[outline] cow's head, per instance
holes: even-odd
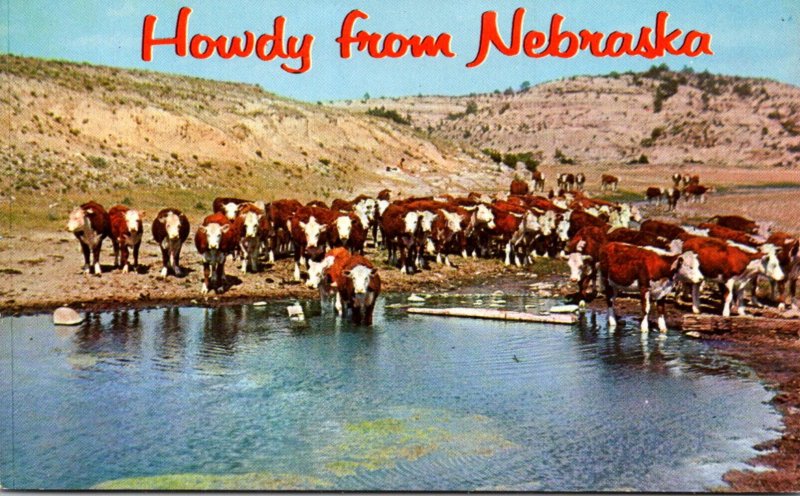
[[[352,221],[350,217],[345,215],[337,218],[335,222],[338,235],[341,240],[345,242],[349,239],[352,229]]]
[[[772,229],[773,225],[772,223],[762,222],[757,224],[757,236],[764,239],[768,238]]]
[[[308,248],[318,247],[320,237],[327,229],[327,225],[323,225],[317,222],[316,217],[310,216],[308,223],[300,221],[299,225],[305,234],[306,238],[306,244]]]
[[[223,234],[227,232],[230,228],[230,224],[221,225],[217,223],[211,223],[200,228],[202,230],[206,233],[206,238],[209,250],[216,250],[220,247]]]
[[[761,246],[760,250],[764,255],[761,257],[759,265],[759,272],[762,273],[770,279],[774,281],[779,281],[783,280],[785,275],[781,268],[777,253],[776,247],[772,244],[766,244]]]
[[[309,288],[315,289],[319,286],[323,278],[325,271],[333,265],[334,260],[334,256],[327,256],[320,262],[316,262],[312,260],[308,260],[308,277],[306,284]]]
[[[488,229],[495,229],[495,224],[494,215],[490,208],[484,204],[480,204],[475,211],[476,220],[478,224],[485,224]]]
[[[381,199],[377,201],[377,210],[378,214],[382,216],[387,207],[389,206],[390,202],[386,200]]]
[[[159,218],[159,220],[165,227],[166,232],[168,238],[173,240],[179,238],[181,222],[180,217],[173,212],[169,211],[165,216]]]
[[[693,284],[699,284],[703,279],[703,275],[700,269],[700,265],[699,258],[695,252],[691,251],[687,251],[678,256],[672,264],[671,269],[677,278],[683,280],[688,281]]]
[[[261,217],[257,212],[249,211],[244,214],[243,224],[244,226],[244,231],[245,237],[252,238],[257,236]]]
[[[557,216],[555,212],[551,210],[548,210],[538,218],[539,227],[541,234],[545,236],[549,236],[553,232],[556,227]]]
[[[367,267],[363,265],[358,265],[349,270],[343,272],[344,275],[352,280],[354,292],[356,296],[366,294],[369,286],[370,280],[373,274],[377,273],[377,269]]]
[[[585,275],[589,273],[592,257],[583,253],[580,251],[575,251],[568,256],[568,264],[570,271],[570,280],[573,282],[579,282]],[[582,241],[578,244],[580,248],[580,243],[586,243]]]
[[[445,218],[447,226],[451,233],[461,232],[462,228],[462,218],[458,213],[454,212],[449,212],[443,209],[441,212]]]
[[[86,223],[86,214],[91,214],[91,209],[84,211],[81,207],[76,207],[70,214],[67,224],[67,230],[70,232],[80,232],[83,230]]]
[[[416,213],[420,214],[419,215],[420,222],[423,232],[428,233],[431,231],[433,222],[436,217],[436,213],[428,211],[421,211]]]
[[[569,233],[570,225],[569,216],[565,215],[558,223],[556,227],[556,232],[559,240],[566,243],[569,239]]]
[[[225,215],[228,219],[232,221],[236,218],[238,210],[239,204],[232,202],[228,202],[223,205],[223,211]]]
[[[130,209],[125,212],[125,220],[126,226],[131,233],[135,233],[139,231],[139,225],[141,221],[140,213],[136,210]]]
[[[405,228],[404,232],[413,235],[416,231],[419,224],[420,217],[417,212],[407,212],[404,218],[404,224]]]
[[[676,238],[669,243],[669,252],[673,254],[678,254],[682,252],[683,246],[683,241],[680,239]]]

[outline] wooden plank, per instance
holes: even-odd
[[[771,318],[756,316],[738,316],[724,317],[720,315],[702,314],[684,314],[681,327],[684,332],[720,333],[731,332],[764,331],[799,335],[800,331],[800,319],[782,318]]]
[[[416,314],[459,317],[511,321],[562,324],[570,325],[577,323],[577,317],[573,314],[553,314],[547,315],[491,309],[471,308],[464,307],[446,308],[418,308],[412,307],[407,309],[407,313]]]

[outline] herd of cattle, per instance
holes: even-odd
[[[683,175],[679,173],[675,173],[672,177],[673,186],[664,188],[652,186],[646,189],[645,196],[648,202],[660,205],[662,200],[667,202],[668,210],[675,210],[681,197],[688,201],[705,203],[705,194],[714,190],[700,183],[699,175]]]
[[[644,316],[640,328],[647,331],[651,299],[658,304],[660,329],[665,331],[664,300],[677,287],[691,288],[693,312],[700,312],[699,293],[704,280],[719,283],[722,292],[724,316],[730,315],[732,306],[744,314],[743,291],[764,276],[777,286],[782,297],[787,281],[791,304],[795,304],[795,288],[800,270],[800,239],[737,216],[717,216],[698,226],[683,226],[643,218],[636,206],[591,198],[582,191],[584,179],[559,177],[559,191],[545,196],[532,194],[526,181],[513,180],[509,193],[492,198],[476,192],[460,198],[449,195],[392,199],[388,189],[373,197],[362,195],[350,201],[336,199],[329,205],[317,200],[304,205],[292,198],[268,202],[219,197],[212,202],[213,214],[206,217],[195,231],[194,244],[204,263],[202,292],[225,290],[224,265],[228,256],[240,261],[242,271],[258,271],[263,258],[273,263],[278,256],[294,256],[294,279],[300,281],[305,267],[308,287],[319,288],[322,298],[333,297],[339,314],[349,309],[355,321],[371,322],[372,309],[382,284],[376,267],[363,255],[367,239],[386,250],[389,262],[407,274],[426,268],[431,261],[451,265],[450,256],[503,257],[505,264],[526,265],[543,256],[568,258],[571,280],[578,284],[581,299],[598,292],[598,275],[608,303],[610,325],[614,326],[613,302],[620,288],[638,286]],[[110,236],[114,248],[115,266],[126,272],[130,269],[129,251],[133,250],[133,266],[137,266],[143,228],[141,212],[119,204],[107,211],[96,202],[88,202],[72,211],[67,227],[80,241],[87,273],[100,273],[99,257],[102,240]],[[178,209],[162,209],[152,222],[152,236],[163,254],[161,276],[182,275],[180,252],[191,231],[188,219]],[[617,188],[617,178],[603,177],[603,187]],[[688,178],[684,190],[700,182]],[[541,183],[534,177],[534,192]]]

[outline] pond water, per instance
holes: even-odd
[[[697,491],[721,485],[721,475],[755,454],[750,446],[777,435],[781,419],[766,403],[770,395],[748,369],[719,356],[710,345],[671,333],[661,339],[656,332],[642,339],[636,322],[628,322],[611,334],[602,315],[589,314],[575,327],[412,316],[397,304],[407,301],[404,295],[390,295],[378,301],[373,328],[356,327],[321,312],[319,302],[305,302],[306,322],[289,322],[283,301],[262,307],[238,306],[209,309],[193,307],[98,313],[76,328],[54,328],[49,314],[0,319],[0,486],[13,489],[154,488],[489,490],[580,491],[588,490]],[[431,298],[427,306],[504,306],[516,310],[552,303],[515,297]]]

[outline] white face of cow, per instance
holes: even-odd
[[[352,221],[349,216],[341,216],[336,219],[336,228],[340,239],[344,241],[348,240],[350,236],[352,228]]]
[[[316,262],[312,260],[308,260],[308,278],[306,282],[307,286],[314,289],[318,287],[321,283],[325,270],[331,267],[334,261],[334,257],[330,256],[326,256],[321,262]]]
[[[70,214],[67,225],[67,230],[70,232],[79,232],[83,230],[86,220],[85,211],[81,208],[77,206]]]
[[[125,213],[125,219],[126,225],[128,229],[131,233],[136,233],[139,229],[140,215],[138,211],[131,209]]]
[[[453,213],[442,210],[442,213],[445,217],[448,229],[453,233],[461,231],[461,216],[457,213]]]
[[[537,215],[530,211],[527,211],[523,219],[525,231],[534,232],[543,232],[542,229],[540,219]]]
[[[433,222],[436,217],[436,213],[428,211],[421,211],[423,212],[418,212],[423,232],[428,233],[431,231]]]
[[[481,224],[485,224],[489,229],[495,229],[494,215],[491,210],[485,204],[480,204],[477,208],[476,213],[476,217],[477,223]]]
[[[209,250],[215,250],[219,249],[221,242],[222,235],[229,229],[229,225],[222,226],[216,223],[211,223],[205,226],[206,236]]]
[[[677,254],[681,252],[683,248],[683,241],[679,239],[675,239],[670,242],[669,247],[669,252],[673,254]]]
[[[169,239],[179,239],[181,221],[179,216],[172,212],[168,212],[168,214],[164,217],[162,221],[165,227],[166,232]]]
[[[318,223],[314,216],[311,216],[307,224],[301,221],[299,224],[306,236],[307,246],[309,248],[317,247],[319,243],[320,235],[326,231],[327,227]]]
[[[354,294],[358,295],[366,294],[369,284],[371,276],[374,272],[374,270],[362,265],[358,265],[347,272],[343,273],[353,281]]]
[[[774,281],[779,281],[783,280],[785,275],[781,268],[777,255],[777,251],[775,246],[771,244],[766,244],[761,247],[761,252],[766,254],[761,258],[759,271],[765,275],[770,279]]]
[[[230,202],[223,205],[223,210],[226,217],[231,221],[235,219],[237,214],[238,208],[238,204]]]
[[[579,282],[584,273],[588,268],[588,262],[592,257],[579,252],[572,252],[568,258],[568,264],[570,271],[570,280],[573,282]]]
[[[676,274],[678,278],[688,281],[694,284],[698,284],[703,281],[703,276],[700,270],[700,264],[698,256],[693,251],[687,251],[678,257],[673,264],[673,270],[677,269]]]
[[[259,221],[259,215],[255,212],[250,211],[245,214],[243,225],[244,223],[245,236],[251,238],[256,237],[258,233]]]
[[[541,233],[545,236],[549,236],[553,231],[556,227],[556,220],[557,220],[555,212],[548,210],[538,219]]]
[[[378,211],[381,216],[384,212],[388,207],[390,203],[390,202],[386,200],[377,200]]]
[[[569,240],[568,232],[570,227],[569,219],[566,217],[558,223],[556,230],[557,230],[557,235],[560,241],[565,242]]]
[[[414,234],[417,228],[419,221],[419,215],[415,212],[409,212],[405,215],[404,220],[405,228],[405,232],[409,234]]]

